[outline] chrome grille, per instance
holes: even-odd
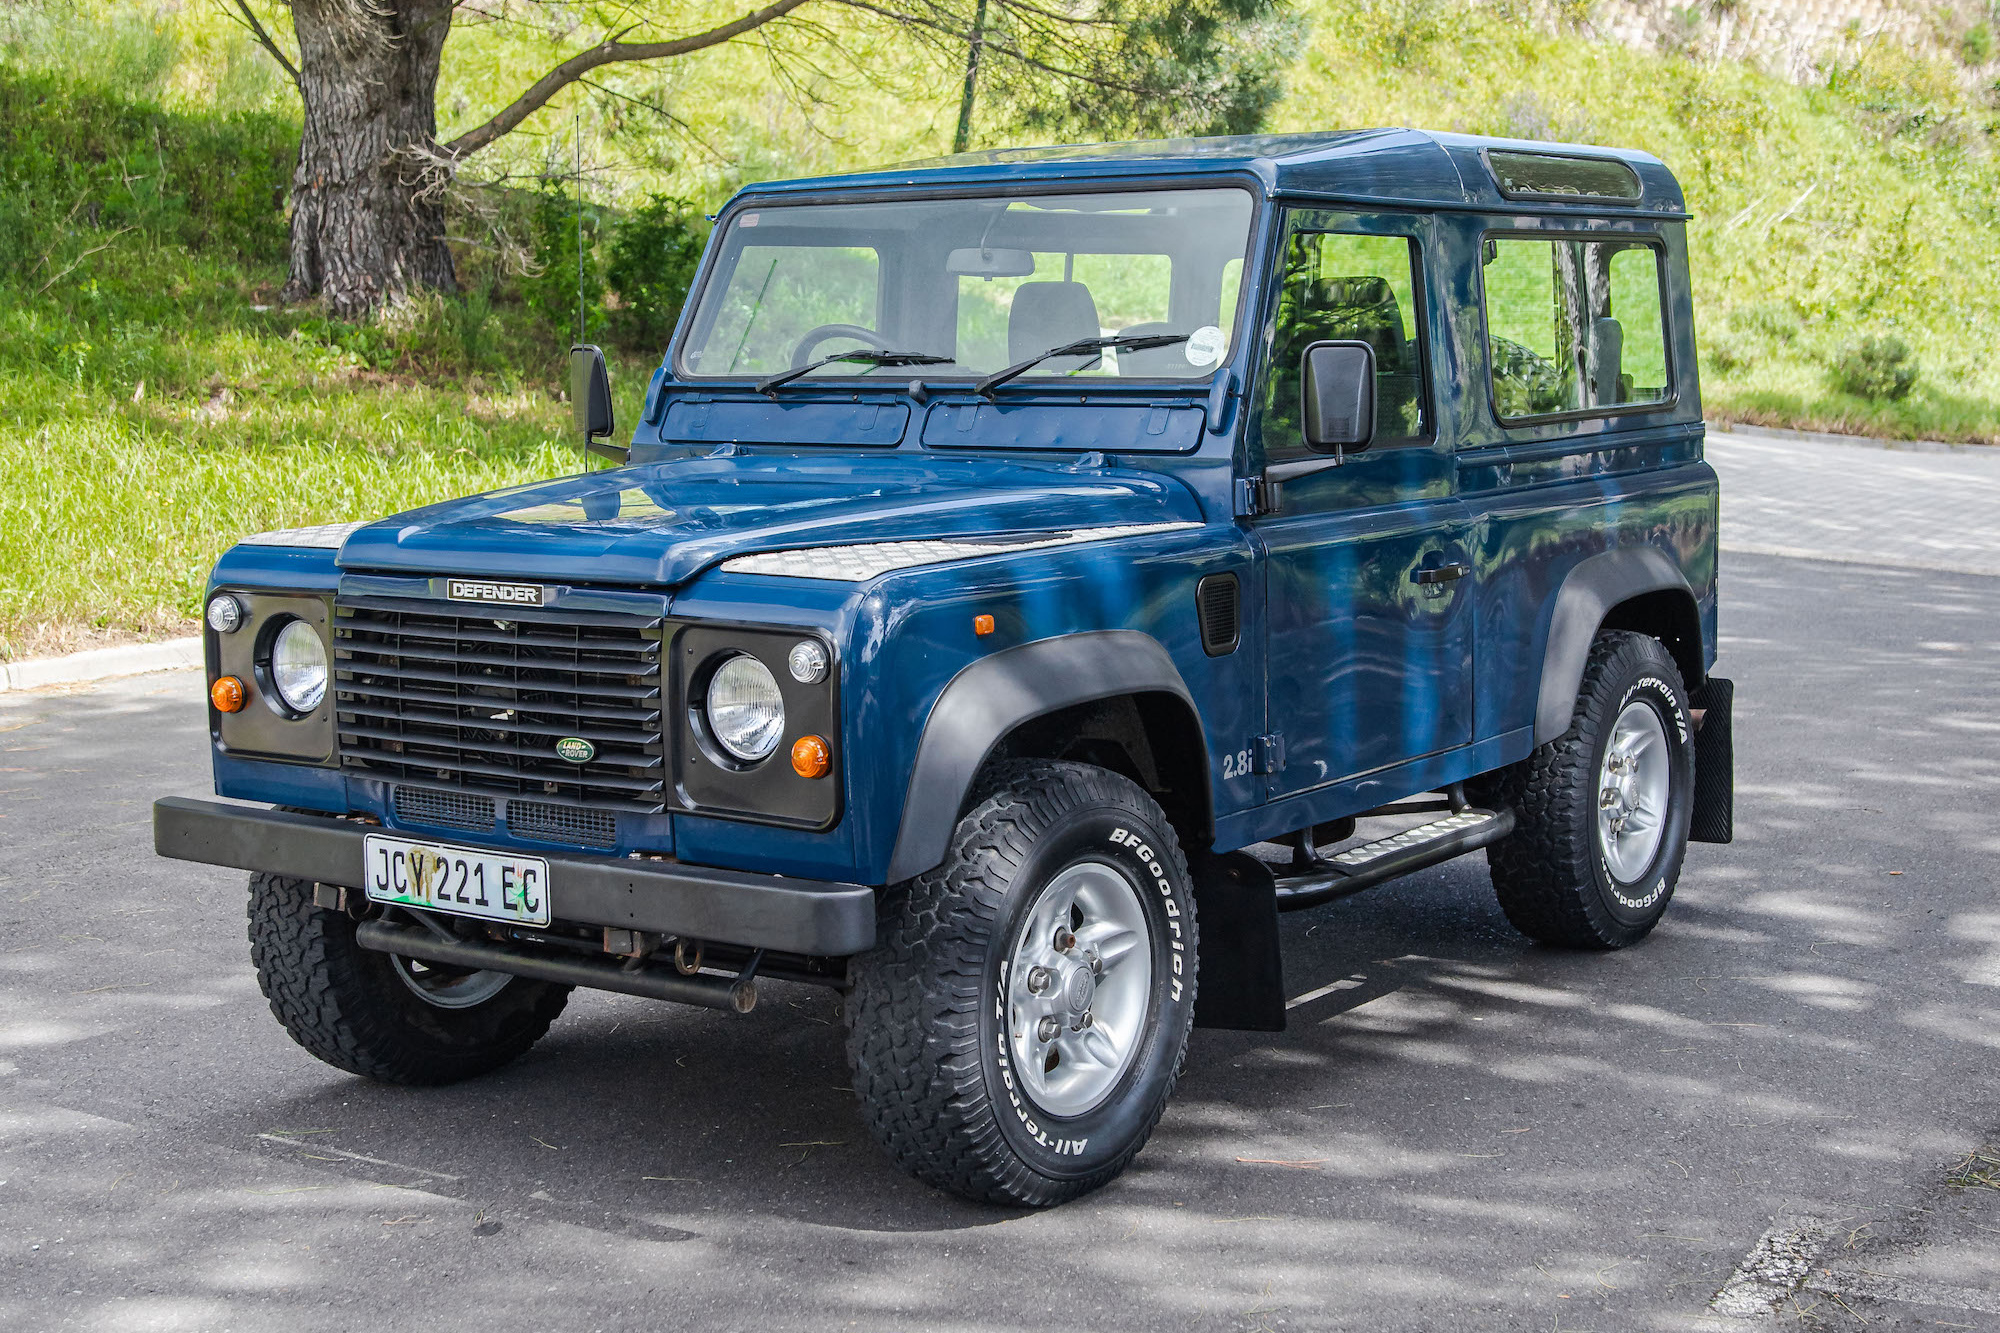
[[[421,784],[525,795],[605,809],[657,813],[664,808],[665,779],[659,618],[602,612],[509,608],[500,615],[460,614],[458,608],[427,600],[344,596],[335,600],[335,707],[342,765],[363,775]],[[580,765],[557,757],[555,743],[570,736],[590,741],[596,754]]]

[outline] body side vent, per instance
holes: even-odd
[[[1198,582],[1196,593],[1197,612],[1202,643],[1206,653],[1211,656],[1227,655],[1235,650],[1240,640],[1240,586],[1237,574],[1227,573],[1206,576]]]

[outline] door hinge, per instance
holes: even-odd
[[[1255,737],[1253,741],[1253,772],[1261,774],[1272,774],[1281,771],[1285,764],[1285,749],[1282,734],[1272,733]]]
[[[1238,517],[1253,517],[1274,512],[1277,506],[1277,484],[1259,476],[1236,479],[1233,503],[1233,514]]]

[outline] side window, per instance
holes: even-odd
[[[1300,360],[1307,346],[1324,340],[1360,340],[1372,345],[1376,358],[1376,448],[1426,438],[1432,430],[1423,386],[1422,347],[1418,332],[1417,243],[1408,237],[1334,232],[1295,232],[1288,240],[1273,334],[1271,359],[1261,414],[1266,459],[1275,461],[1307,455],[1300,433]]]
[[[1495,408],[1503,421],[1659,402],[1670,396],[1658,250],[1640,241],[1502,237],[1486,241],[1484,261],[1485,310]]]

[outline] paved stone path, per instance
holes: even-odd
[[[2000,448],[1900,449],[1863,441],[1847,444],[1741,427],[1726,431],[1711,427],[1706,452],[1722,481],[1722,541],[1724,551],[2000,576]]]

